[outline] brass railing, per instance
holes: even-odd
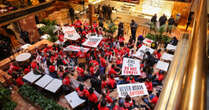
[[[205,110],[206,106],[206,72],[207,60],[206,56],[207,28],[207,0],[199,0],[195,12],[195,16],[193,26],[192,33],[188,40],[188,43],[183,45],[186,45],[187,48],[188,46],[187,54],[188,54],[185,59],[179,58],[181,59],[175,60],[174,61],[176,62],[173,62],[168,75],[164,83],[164,87],[162,91],[158,102],[155,108],[155,110]],[[181,53],[177,52],[175,57],[174,59],[179,56],[177,55]],[[184,56],[181,56],[184,58],[185,54]],[[181,47],[184,48],[186,47]]]

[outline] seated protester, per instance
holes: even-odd
[[[91,62],[89,70],[91,78],[92,76],[93,78],[96,74],[96,70],[95,65],[94,67],[92,63]]]
[[[142,42],[140,41],[138,41],[136,45],[137,49],[138,49],[142,46]]]
[[[173,37],[169,44],[176,46],[178,43],[178,41],[176,37]]]
[[[61,66],[59,66],[59,68],[57,72],[57,75],[60,77],[58,78],[63,78],[64,72],[64,68]]]
[[[76,87],[76,92],[77,92],[79,97],[85,100],[88,98],[88,93],[89,95],[88,89],[87,91],[81,83],[77,89]]]
[[[127,46],[126,44],[123,48],[125,54],[124,55],[124,56],[128,56],[130,50]]]
[[[136,83],[135,78],[134,80],[134,76],[130,75],[132,76],[127,77],[126,82],[129,83]]]
[[[115,75],[119,73],[115,70],[115,65],[113,63],[109,71],[109,76],[111,76],[111,74]]]
[[[113,103],[113,99],[109,96],[109,93],[106,93],[102,92],[102,99],[103,99],[108,103],[110,104]]]
[[[34,71],[35,68],[38,68],[37,62],[34,60],[31,62],[31,67]]]
[[[129,110],[124,107],[124,103],[120,101],[120,100],[119,98],[118,105],[116,103],[115,106],[114,105],[113,110]]]
[[[155,95],[154,98],[151,99],[150,103],[154,104],[155,105],[156,105],[159,98],[160,93],[156,93],[156,97]]]
[[[104,55],[100,56],[100,72],[101,74],[105,74],[105,70],[106,70],[107,63],[104,57],[102,56]]]
[[[98,98],[94,92],[94,90],[95,89],[91,88],[88,90],[89,94],[87,95],[88,101],[88,103],[90,110],[94,109],[95,110],[97,109],[98,102]]]
[[[158,85],[162,85],[162,81],[164,78],[164,71],[162,71],[160,70],[157,74],[156,80],[158,84]]]
[[[8,72],[11,76],[15,70],[16,71],[20,69],[20,67],[19,67],[14,63],[10,63],[9,69]]]
[[[137,40],[142,42],[144,39],[145,38],[141,35],[139,35],[137,39]]]
[[[118,57],[116,61],[117,66],[120,68],[122,68],[123,59],[120,57]]]
[[[157,47],[158,47],[156,42],[152,42],[151,45],[152,50],[153,49],[157,49]]]
[[[116,87],[116,80],[114,79],[114,75],[112,74],[111,73],[110,77],[109,77],[107,82],[109,89],[115,89]]]
[[[145,86],[146,86],[149,93],[149,94],[152,93],[153,88],[152,81],[151,82],[148,78],[145,82]]]
[[[146,104],[150,107],[152,107],[150,101],[149,97],[150,96],[146,95],[142,97],[143,102]]]
[[[134,47],[134,40],[132,39],[130,39],[128,43],[128,48],[131,49]]]
[[[63,85],[69,86],[71,82],[69,77],[67,75],[62,81]]]
[[[160,49],[156,51],[155,50],[154,54],[157,59],[160,59],[162,55],[161,54],[161,49]]]
[[[29,67],[25,68],[23,73],[26,74],[30,72],[30,66],[27,66]]]
[[[124,42],[125,38],[123,36],[119,36],[119,40],[118,38],[121,48],[122,47],[124,46]]]
[[[90,83],[91,83],[91,87],[94,88],[95,88],[95,90],[99,93],[101,93],[101,80],[99,80],[96,76],[95,78],[91,78]]]
[[[101,83],[101,89],[103,89],[107,87],[107,83],[105,74],[101,74],[100,79],[102,80]]]
[[[84,69],[82,68],[82,64],[78,64],[80,65],[76,67],[76,69],[78,76],[78,80],[80,81],[84,81],[88,78],[87,77],[84,73]]]
[[[58,40],[62,43],[64,42],[64,34],[63,36],[62,34],[58,36]]]
[[[20,86],[24,85],[23,78],[24,77],[20,76],[16,79],[16,83],[19,87]]]
[[[106,101],[104,100],[102,100],[101,103],[98,104],[98,110],[110,110],[106,105]]]
[[[134,103],[129,95],[128,94],[125,98],[124,107],[129,110],[132,110],[134,107]]]

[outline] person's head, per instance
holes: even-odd
[[[148,55],[151,55],[149,51],[148,52],[147,50],[146,55],[150,56]]]
[[[161,49],[157,50],[157,53],[160,53],[161,51]]]
[[[134,78],[132,74],[130,77],[130,80],[133,80]]]
[[[103,100],[101,102],[101,107],[105,107],[106,106],[106,102],[107,101]]]
[[[111,73],[110,78],[113,79],[114,77],[113,73],[112,75]]]
[[[81,83],[79,86],[80,91],[83,91],[84,89],[84,87]]]
[[[157,92],[156,95],[158,98],[160,96],[160,92]]]
[[[136,22],[132,19],[131,22],[134,23]]]
[[[157,15],[155,12],[154,16],[158,16]]]
[[[114,68],[115,66],[113,63],[111,67]]]
[[[127,102],[131,101],[131,97],[128,95],[126,95],[125,100]]]
[[[88,90],[91,95],[94,91],[94,90],[95,89],[91,88]]]

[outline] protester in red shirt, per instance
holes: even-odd
[[[60,42],[63,42],[64,40],[64,35],[59,35],[58,37]]]
[[[126,109],[132,109],[134,105],[134,104],[130,96],[128,94],[125,99],[124,105]]]
[[[109,109],[106,105],[106,101],[104,100],[103,99],[99,105],[98,103],[98,110],[109,110]]]
[[[54,65],[50,65],[49,67],[49,71],[50,73],[54,73],[55,71],[55,66]]]
[[[156,105],[159,98],[159,94],[158,92],[154,98],[151,98],[153,99],[149,102]]]
[[[111,90],[112,89],[116,88],[116,82],[114,78],[114,75],[112,74],[111,74],[109,79],[108,77],[108,86]]]
[[[10,66],[8,72],[11,76],[15,70],[16,71],[20,69],[20,67],[19,67],[14,63],[10,63]]]
[[[161,49],[158,49],[160,50],[156,50],[158,51],[154,53],[155,57],[158,59],[162,58],[161,57]]]
[[[91,88],[88,90],[89,94],[87,96],[89,103],[88,104],[91,110],[94,108],[94,110],[98,109],[97,108],[97,106],[98,98],[94,92],[94,90],[95,89]]]
[[[109,75],[113,74],[114,75],[115,75],[119,72],[115,71],[114,67],[115,69],[115,67],[113,63],[109,71]]]
[[[76,92],[77,92],[79,97],[85,100],[87,100],[88,95],[89,93],[87,89],[86,90],[82,84],[81,83],[77,89],[76,87]]]
[[[31,65],[32,69],[38,68],[37,62],[34,60],[31,62]]]
[[[113,99],[109,96],[110,95],[102,92],[102,97],[106,102],[111,104],[112,102],[113,104]]]
[[[16,81],[17,85],[20,86],[24,85],[24,83],[22,79],[22,76],[21,76],[17,78]]]
[[[136,82],[133,76],[129,76],[131,77],[127,77],[126,82],[131,83],[135,83]]]
[[[84,70],[85,69],[81,68],[81,64],[79,64],[79,65],[76,69],[77,72],[80,77],[85,77]]]
[[[30,72],[30,66],[24,69],[24,74],[26,74]]]
[[[149,93],[151,93],[153,89],[152,81],[149,81],[148,78],[145,82],[145,84]]]
[[[62,81],[63,85],[70,85],[70,79],[67,75]]]

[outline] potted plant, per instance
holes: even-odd
[[[54,20],[55,21],[46,20],[44,19],[41,23],[45,24],[46,25],[40,28],[40,29],[43,34],[48,34],[49,36],[48,40],[54,42],[56,42],[58,39],[54,31],[56,28],[56,21]]]
[[[108,23],[108,28],[104,30],[107,32],[107,36],[109,37],[113,37],[113,35],[117,29],[117,28],[113,21],[111,20],[109,24]]]

